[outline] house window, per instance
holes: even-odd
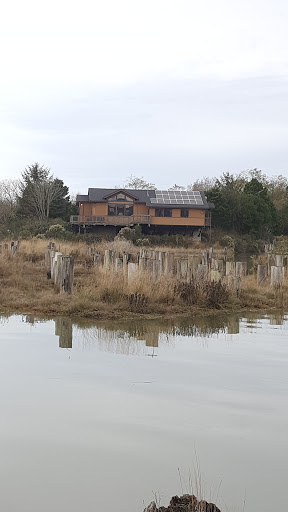
[[[172,217],[172,209],[168,208],[155,208],[155,216],[158,217]]]
[[[183,208],[181,208],[181,217],[188,218],[189,216],[189,209]]]
[[[111,216],[129,216],[133,215],[133,205],[110,205],[109,203],[108,208],[108,215]]]
[[[133,200],[132,198],[121,192],[118,193],[114,195],[109,197],[109,201],[115,201],[128,202],[132,202]]]

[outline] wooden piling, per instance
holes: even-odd
[[[72,292],[73,287],[74,269],[74,258],[71,256],[62,256],[61,261],[60,273],[59,280],[60,289],[60,293],[67,292],[65,293],[71,294]]]
[[[247,263],[245,262],[236,262],[235,270],[236,276],[241,278],[246,276],[247,274]]]
[[[282,285],[284,281],[284,267],[276,266],[271,266],[271,273],[270,282],[271,286],[273,286]]]
[[[260,284],[266,281],[267,279],[268,273],[268,269],[267,265],[258,265],[257,268],[257,283]]]

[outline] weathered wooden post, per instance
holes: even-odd
[[[234,261],[226,261],[226,276],[233,275],[234,277],[236,270],[236,266]]]
[[[221,260],[213,258],[211,260],[211,271],[219,271],[222,277],[224,275],[225,271],[225,264],[224,260]]]
[[[149,259],[148,252],[146,249],[141,249],[139,255],[139,270],[140,272],[144,271],[148,269],[148,263]]]
[[[208,265],[209,253],[209,251],[205,250],[203,250],[202,253],[202,265]]]
[[[65,292],[69,294],[73,293],[72,292],[73,287],[74,271],[74,258],[71,256],[62,256],[61,266],[60,277],[59,275],[60,293]]]
[[[257,283],[260,284],[266,281],[268,274],[268,269],[267,265],[258,265],[257,268]]]
[[[284,267],[271,266],[271,281],[270,279],[271,286],[273,286],[282,285],[284,281]]]
[[[236,295],[238,298],[240,294],[241,281],[241,277],[240,276],[230,275],[228,277],[228,289],[230,289],[234,295]]]
[[[178,261],[177,259],[177,280],[182,281],[187,281],[188,275],[188,260],[183,259],[179,259]]]
[[[241,278],[246,276],[247,274],[247,263],[245,262],[236,262],[236,265],[235,270],[236,276]]]
[[[275,266],[278,267],[282,267],[284,266],[283,259],[284,261],[283,255],[280,255],[276,254],[275,257]]]
[[[104,268],[108,270],[111,266],[113,268],[114,266],[115,260],[118,255],[119,254],[115,252],[117,251],[109,250],[105,250],[104,255]]]
[[[62,257],[62,253],[60,252],[54,252],[53,256],[52,254],[51,272],[51,276],[53,280],[54,278],[54,282],[56,282],[55,280],[55,276],[57,263],[58,257],[59,259],[61,255]]]
[[[12,256],[14,256],[15,255],[18,248],[18,242],[11,241],[10,248]]]
[[[49,242],[45,254],[45,262],[47,273],[47,278],[50,279],[51,279],[52,267],[52,261],[55,255],[55,243],[53,242]]]
[[[102,261],[102,257],[100,253],[99,252],[95,252],[93,256],[94,265],[98,267],[101,265]]]
[[[138,274],[138,264],[136,263],[129,262],[127,266],[128,268],[128,284],[131,284],[136,278]]]
[[[155,282],[159,280],[161,274],[160,269],[160,262],[158,257],[157,256],[156,251],[155,253],[156,258],[152,260],[152,277]]]
[[[54,283],[57,285],[61,286],[61,282],[62,266],[63,257],[64,257],[62,253],[56,253],[57,256],[55,258],[53,273]]]
[[[123,259],[119,257],[115,259],[115,272],[117,273],[123,271]]]
[[[208,280],[208,274],[209,270],[208,265],[198,264],[197,268],[196,277],[198,281],[203,282]]]
[[[189,275],[190,278],[195,277],[197,273],[197,270],[199,263],[200,265],[202,260],[201,255],[197,255],[193,254],[195,255],[188,255],[188,259]]]
[[[165,253],[162,251],[158,251],[159,267],[159,276],[163,275],[165,262]]]
[[[88,246],[87,249],[87,251],[89,256],[94,258],[94,248],[92,246]]]
[[[275,255],[270,253],[267,254],[268,268],[268,275],[271,275],[271,268],[272,266],[276,266],[275,263]]]

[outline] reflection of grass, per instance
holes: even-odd
[[[252,275],[243,280],[242,290],[239,298],[232,297],[225,285],[192,281],[188,283],[177,284],[175,276],[164,276],[157,282],[152,281],[149,273],[143,271],[129,283],[122,271],[115,272],[94,266],[91,252],[84,243],[56,242],[56,248],[66,254],[73,254],[75,261],[75,274],[73,295],[60,294],[54,287],[52,281],[46,279],[46,269],[44,256],[48,241],[42,240],[21,241],[17,254],[13,257],[7,253],[0,254],[0,308],[4,311],[53,315],[57,314],[87,316],[93,318],[113,318],[117,319],[139,317],[151,318],[161,315],[167,318],[174,316],[201,312],[206,315],[210,311],[217,309],[226,311],[244,308],[288,308],[287,283],[281,288],[271,288],[268,284],[258,287]],[[109,247],[115,250],[130,252],[135,259],[137,249],[126,241],[100,243],[92,250],[102,252]]]

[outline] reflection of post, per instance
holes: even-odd
[[[283,325],[284,321],[284,315],[280,312],[276,312],[278,313],[273,314],[269,317],[270,323],[270,325]]]
[[[153,347],[158,347],[158,332],[153,331],[148,333],[145,333],[145,338],[146,346]]]
[[[59,336],[59,347],[62,348],[72,348],[72,322],[70,318],[64,317],[57,317],[55,320],[55,335]]]
[[[229,316],[229,318],[227,320],[227,333],[230,334],[238,334],[239,332],[239,317],[237,316]]]
[[[152,347],[152,349],[153,349],[151,354],[145,354],[148,356],[152,357],[152,358],[157,356],[154,349],[157,347],[158,347],[158,335],[159,337],[158,331],[151,331],[153,332],[149,332],[145,333],[145,336],[146,346]]]

